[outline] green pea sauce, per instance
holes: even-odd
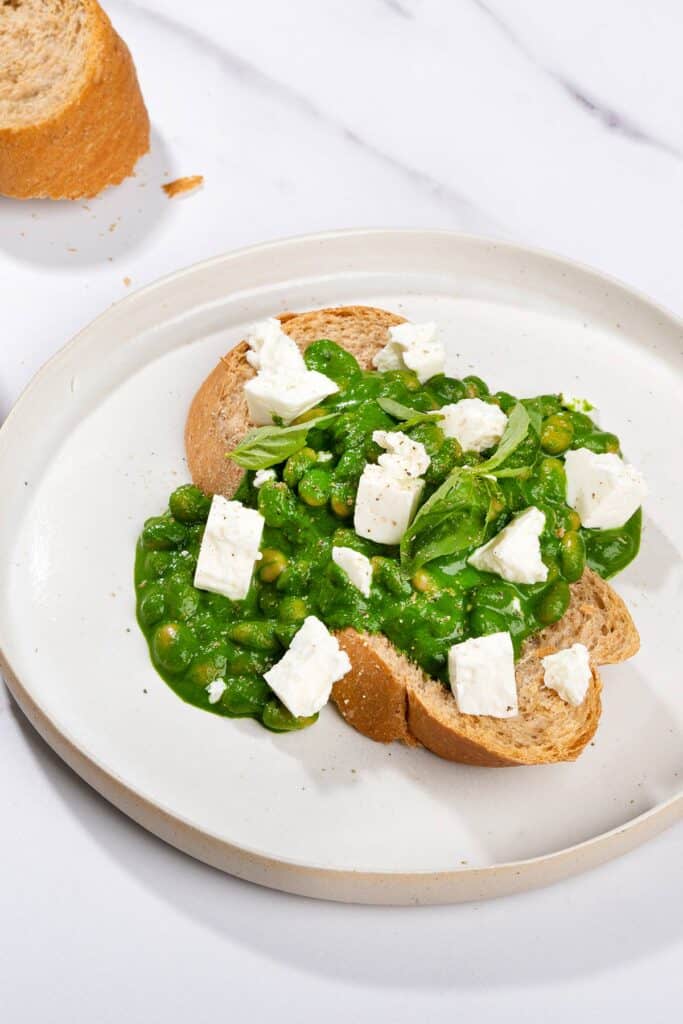
[[[422,385],[411,371],[364,372],[351,355],[332,342],[321,340],[310,346],[305,356],[308,367],[325,373],[337,383],[340,391],[301,419],[311,422],[304,447],[276,466],[277,478],[255,489],[253,472],[246,473],[235,497],[249,507],[258,508],[265,520],[261,553],[247,598],[238,602],[194,588],[192,581],[211,499],[189,484],[172,493],[167,512],[146,522],[138,541],[135,568],[138,620],[158,672],[183,700],[219,715],[256,718],[275,732],[302,728],[316,720],[293,718],[271,691],[262,676],[281,657],[307,615],[316,615],[332,630],[351,626],[362,631],[384,633],[395,646],[432,676],[447,684],[447,654],[451,645],[471,637],[507,629],[518,653],[524,638],[563,617],[569,603],[570,587],[588,565],[606,579],[623,569],[638,553],[641,528],[640,509],[621,529],[600,531],[581,529],[576,513],[567,505],[563,453],[570,448],[587,447],[596,452],[620,451],[618,437],[599,429],[587,415],[563,409],[558,395],[544,395],[522,401],[533,426],[505,463],[512,474],[464,489],[457,505],[433,531],[420,559],[402,559],[400,550],[357,537],[352,529],[355,494],[363,467],[382,453],[372,439],[372,431],[400,429],[424,444],[431,459],[422,504],[460,469],[469,485],[468,471],[491,454],[463,453],[456,440],[445,438],[437,422],[420,416],[467,397],[480,397],[510,412],[519,400],[504,392],[491,395],[484,381],[472,376],[459,380],[439,375]],[[466,564],[471,551],[501,530],[514,514],[534,504],[546,515],[540,550],[549,571],[547,582],[530,585],[510,583]],[[373,585],[366,599],[331,558],[332,546],[352,547],[373,560]],[[388,398],[416,413],[401,423],[377,402]],[[219,698],[211,703],[208,687],[218,679]],[[317,427],[314,419],[330,413],[340,414]]]

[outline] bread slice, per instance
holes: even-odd
[[[332,699],[345,720],[363,734],[379,742],[400,741],[411,746],[422,745],[445,759],[473,765],[498,766],[548,763],[575,759],[594,735],[601,713],[601,683],[596,666],[624,660],[637,652],[640,640],[627,608],[611,586],[588,569],[573,586],[570,607],[562,620],[526,640],[516,671],[520,714],[511,720],[461,714],[449,688],[425,675],[382,635],[361,634],[350,628],[338,632],[339,642],[351,660],[352,670],[333,687]],[[225,456],[250,427],[243,385],[255,372],[245,359],[248,346],[243,342],[225,356],[201,386],[190,407],[185,434],[188,464],[194,482],[208,493],[233,494],[243,472]],[[302,348],[323,337],[337,342],[354,354],[363,367],[371,367],[372,356],[387,342],[388,328],[404,319],[378,309],[356,306],[280,316],[284,329]],[[591,651],[592,677],[587,697],[578,708],[568,704],[544,685],[541,657],[579,641]]]
[[[139,157],[149,150],[150,124],[130,53],[96,0],[4,0],[0,5],[0,194],[18,198],[72,199],[96,195],[108,185],[119,183],[131,173]]]

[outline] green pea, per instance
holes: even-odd
[[[176,489],[171,495],[169,501],[169,507],[172,514],[176,519],[185,524],[206,523],[211,505],[211,499],[198,488],[190,483]]]
[[[158,579],[164,576],[168,572],[172,565],[172,557],[170,552],[153,550],[148,552],[145,556],[143,564],[144,574],[147,579]]]
[[[331,476],[329,471],[321,467],[317,467],[307,470],[298,484],[298,494],[302,501],[310,507],[319,508],[325,506],[330,498],[331,488]]]
[[[550,416],[544,421],[541,432],[541,445],[544,451],[552,455],[556,455],[565,451],[571,446],[574,435],[574,429],[570,416],[565,413],[559,413]]]
[[[544,498],[551,501],[564,502],[566,494],[566,476],[563,462],[559,459],[546,457],[542,459],[535,470],[536,486],[531,488],[534,498],[537,502],[543,502]]]
[[[411,579],[411,583],[414,589],[420,592],[433,592],[436,588],[436,584],[430,573],[424,569],[418,569],[413,575]]]
[[[620,443],[618,437],[612,433],[596,430],[584,439],[582,446],[587,448],[597,454],[612,453],[618,454],[620,451]]]
[[[286,483],[268,481],[260,487],[258,495],[258,509],[263,516],[268,526],[275,528],[280,528],[298,518],[296,499]]]
[[[160,516],[147,520],[142,531],[142,543],[144,548],[148,550],[169,550],[180,547],[187,540],[187,532],[184,526],[169,516]]]
[[[280,602],[279,612],[278,616],[281,621],[287,623],[302,623],[309,613],[309,609],[305,601],[301,597],[288,596],[283,598]]]
[[[482,398],[489,395],[489,389],[485,382],[480,378],[474,375],[469,375],[463,378],[463,382],[466,390],[466,396],[470,398],[474,398],[478,397]]]
[[[157,586],[150,586],[143,591],[140,597],[138,605],[138,614],[140,619],[143,624],[149,626],[159,621],[164,615],[166,610],[163,590]]]
[[[494,397],[502,411],[507,415],[517,403],[518,399],[509,393],[500,391],[495,393]]]
[[[237,653],[228,661],[228,668],[231,675],[238,676],[260,675],[269,668],[272,663],[272,657],[271,652],[245,650]]]
[[[226,688],[221,697],[220,702],[232,716],[260,716],[272,693],[265,680],[257,676],[240,676],[225,678]]]
[[[275,589],[270,587],[262,587],[258,594],[258,603],[259,609],[266,617],[271,618],[277,615],[279,610],[280,604],[282,599]]]
[[[553,555],[547,554],[543,554],[543,560],[548,570],[546,582],[551,582],[559,578],[560,574],[560,565],[558,560]]]
[[[317,463],[317,452],[313,449],[309,447],[305,447],[288,458],[284,466],[283,473],[283,479],[290,488],[294,488],[307,470]]]
[[[161,669],[173,674],[179,674],[186,670],[192,661],[196,650],[196,641],[187,626],[181,623],[173,622],[168,622],[157,627],[152,636],[152,654],[155,662]]]
[[[537,605],[536,614],[539,621],[546,625],[559,621],[567,610],[570,599],[570,592],[569,585],[564,579],[556,579],[541,596]]]
[[[578,580],[583,573],[586,562],[586,547],[582,535],[575,531],[568,531],[562,538],[560,544],[560,562],[563,576],[570,582]]]
[[[274,582],[287,566],[288,559],[281,550],[273,548],[263,549],[262,558],[259,563],[258,573],[259,579],[265,582]]]
[[[307,559],[301,558],[295,561],[290,561],[288,565],[278,578],[275,584],[278,591],[283,593],[300,594],[305,594],[309,588],[313,567]]]
[[[166,597],[170,615],[175,619],[187,621],[195,615],[200,605],[200,595],[198,591],[183,579],[173,576],[166,582]]]
[[[270,621],[256,620],[249,620],[236,623],[228,629],[228,637],[236,643],[250,650],[273,652],[279,650],[279,643],[273,631],[273,625]]]
[[[224,676],[227,665],[227,658],[224,653],[217,652],[198,659],[193,662],[187,673],[187,678],[200,689],[204,689],[213,681]]]
[[[436,402],[437,406],[441,406],[456,403],[467,396],[466,387],[464,383],[460,380],[440,374],[431,378],[425,387],[425,391]]]
[[[286,732],[299,730],[311,725],[317,720],[318,715],[297,718],[291,714],[277,698],[271,698],[264,707],[261,720],[264,726],[273,732]]]
[[[349,481],[332,479],[330,493],[330,507],[336,516],[343,519],[349,517],[352,513],[354,508],[355,494],[355,485]]]

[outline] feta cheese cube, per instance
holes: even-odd
[[[445,355],[443,344],[436,339],[436,323],[430,322],[425,324],[404,323],[389,328],[389,342],[373,357],[373,365],[382,372],[405,368],[413,370],[422,384],[433,376],[444,371]]]
[[[561,405],[568,410],[585,414],[590,414],[592,419],[597,423],[598,417],[598,411],[592,403],[587,399],[583,398],[567,393],[561,393],[560,398]]]
[[[510,634],[505,631],[476,638],[472,638],[450,647],[448,663],[450,685],[460,712],[464,714],[483,715],[500,718],[515,717],[518,713],[518,702],[515,675],[513,646]]]
[[[304,373],[307,369],[302,353],[294,340],[284,332],[279,320],[274,317],[253,325],[246,339],[250,349],[245,358],[253,368],[260,372],[280,374]]]
[[[287,424],[318,404],[325,398],[338,391],[338,386],[329,378],[317,371],[305,370],[301,372],[276,374],[269,372],[260,372],[245,383],[244,390],[251,420],[257,425],[271,424],[275,416],[279,417]]]
[[[547,687],[556,691],[563,700],[575,706],[579,706],[585,699],[592,676],[591,672],[589,651],[583,644],[575,643],[570,647],[541,659],[544,669],[544,683]]]
[[[284,656],[263,675],[266,681],[289,711],[297,717],[308,717],[318,712],[328,702],[333,684],[339,680],[351,670],[351,663],[346,653],[340,649],[337,639],[331,635],[323,623],[314,616],[309,616],[304,621]]]
[[[367,464],[360,479],[356,499],[354,518],[354,528],[357,535],[382,544],[398,544],[415,514],[424,485],[421,479],[406,477],[397,477],[378,465]]]
[[[260,469],[255,472],[253,483],[254,487],[258,489],[266,482],[277,479],[277,475],[274,469],[270,468],[266,469]]]
[[[332,559],[346,574],[352,584],[366,597],[370,596],[372,576],[372,566],[370,560],[364,555],[351,548],[343,546],[332,546]]]
[[[642,503],[648,492],[644,479],[634,467],[625,463],[616,453],[597,454],[585,448],[566,452],[565,465],[567,481],[567,502],[577,512],[584,528],[608,529],[622,527]]]
[[[218,702],[227,688],[227,685],[224,680],[219,678],[212,681],[206,688],[209,703],[214,704]]]
[[[430,458],[421,442],[414,441],[404,433],[399,431],[386,431],[378,430],[373,432],[373,441],[385,449],[386,454],[380,455],[377,463],[388,472],[396,476],[418,477],[425,473],[430,464]]]
[[[498,444],[505,430],[507,423],[507,417],[497,405],[486,402],[478,398],[464,399],[456,403],[445,405],[439,411],[443,418],[439,424],[446,437],[456,438],[464,451],[481,452]]]
[[[255,510],[244,507],[239,501],[229,501],[220,495],[214,495],[206,524],[195,571],[194,584],[197,588],[224,595],[232,600],[240,600],[247,596],[255,563],[260,556],[259,550],[264,524],[264,518]]]
[[[533,505],[514,517],[509,524],[488,542],[473,552],[468,559],[469,564],[478,570],[495,573],[510,582],[530,584],[547,581],[548,569],[541,559],[540,537],[545,525],[545,515]]]

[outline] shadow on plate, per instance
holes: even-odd
[[[683,927],[678,901],[663,897],[680,889],[679,869],[662,839],[592,872],[591,900],[586,898],[586,883],[577,877],[543,890],[465,907],[378,908],[318,902],[272,891],[229,877],[168,847],[113,808],[75,775],[40,738],[12,700],[11,709],[35,760],[69,808],[117,864],[183,914],[225,938],[304,973],[383,988],[438,988],[486,990],[496,986],[513,987],[580,977],[640,960],[680,940]],[[538,920],[542,909],[544,935],[525,934],[522,921],[527,915]],[[594,900],[596,878],[609,872],[612,876],[601,903]],[[627,921],[632,917],[640,926],[615,931],[615,921]],[[477,908],[477,928],[473,927],[472,908]]]
[[[0,218],[2,225],[0,248],[19,261],[46,266],[58,270],[102,264],[113,261],[137,248],[158,230],[159,222],[170,212],[169,201],[161,186],[172,177],[169,157],[164,141],[157,132],[152,131],[151,151],[138,162],[134,175],[118,186],[107,188],[99,197],[72,201],[31,200],[21,201],[0,197]]]

